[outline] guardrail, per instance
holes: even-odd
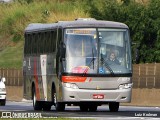
[[[134,64],[133,67],[133,83],[134,83],[133,87],[136,88],[155,88],[160,89],[160,63],[155,63],[151,64]],[[2,76],[6,77],[6,85],[9,86],[22,86],[23,84],[23,82],[22,69],[6,69],[0,68],[0,76]]]
[[[137,64],[133,65],[133,78],[134,88],[160,88],[160,63],[154,63],[152,64]]]
[[[22,69],[18,69],[12,68],[14,69],[8,69],[0,68],[0,75],[1,77],[5,77],[6,79],[6,84],[5,82],[6,86],[22,86],[23,84],[23,82]]]

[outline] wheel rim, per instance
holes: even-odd
[[[55,108],[57,109],[58,106],[57,101],[56,93],[54,93],[53,98],[54,96],[53,100],[54,99]]]
[[[54,102],[56,105],[57,103],[57,101],[56,94],[55,92],[53,96]]]
[[[33,106],[35,106],[36,102],[36,97],[34,92],[33,101]]]

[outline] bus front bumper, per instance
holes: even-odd
[[[131,102],[131,100],[132,88],[124,89],[107,90],[98,90],[82,89],[75,89],[71,88],[63,87],[63,92],[61,93],[63,93],[61,101],[66,102]]]

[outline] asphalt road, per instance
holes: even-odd
[[[55,111],[54,105],[51,110],[52,111],[34,111],[32,106],[32,102],[29,101],[21,102],[7,101],[6,106],[0,106],[0,117],[4,116],[3,117],[3,118],[8,117],[8,116],[14,118],[18,117],[22,118],[29,117],[33,118],[34,117],[54,117],[54,118],[59,117],[63,117],[82,118],[89,118],[99,120],[109,119],[112,120],[116,119],[117,120],[125,119],[126,120],[131,119],[129,120],[146,119],[148,120],[153,119],[160,119],[160,107],[144,107],[126,106],[120,106],[119,111],[120,112],[109,112],[109,109],[107,105],[99,106],[97,111],[95,112],[81,112],[78,106],[66,106],[66,110],[63,112],[59,112]]]

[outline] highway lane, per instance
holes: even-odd
[[[54,105],[51,110],[52,111],[34,111],[32,106],[32,102],[31,101],[17,102],[11,101],[7,101],[6,106],[0,106],[0,110],[1,114],[5,111],[5,112],[9,111],[7,112],[22,113],[37,113],[44,117],[67,117],[90,118],[94,118],[99,120],[104,119],[132,119],[160,119],[160,107],[144,107],[126,106],[120,106],[119,112],[109,112],[109,109],[107,105],[99,106],[97,111],[95,112],[81,112],[78,106],[66,106],[66,110],[63,112],[59,112],[55,111]]]

